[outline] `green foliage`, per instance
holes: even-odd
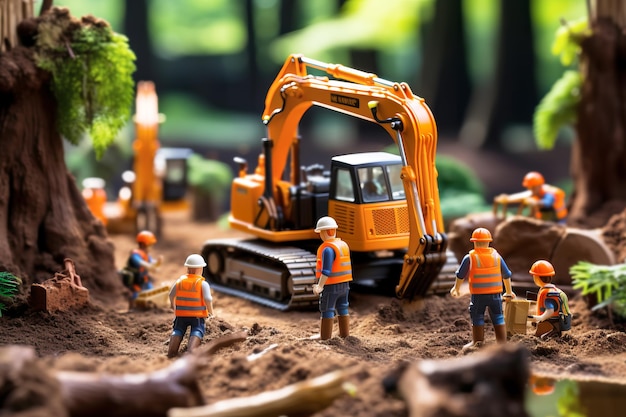
[[[232,172],[229,165],[215,160],[206,159],[199,155],[193,154],[188,159],[188,183],[197,190],[210,195],[217,201],[223,201],[230,187],[232,179]]]
[[[562,384],[565,384],[564,393],[557,401],[557,406],[560,416],[569,417],[584,417],[588,415],[580,401],[578,384],[574,381],[570,380],[564,380]]]
[[[0,317],[2,317],[2,312],[6,307],[2,301],[11,301],[19,291],[21,283],[21,279],[8,272],[0,272]]]
[[[617,314],[626,318],[626,264],[608,265],[597,265],[586,262],[579,262],[571,267],[569,272],[572,277],[573,284],[573,288],[581,291],[583,295],[591,295],[596,297],[598,304],[592,309],[599,309],[610,305]]]
[[[560,60],[563,66],[570,66],[578,56],[580,52],[580,42],[582,38],[590,35],[590,30],[587,18],[582,18],[575,21],[566,23],[558,28],[552,47],[552,53],[556,56],[560,56]]]
[[[469,167],[458,160],[448,156],[438,155],[436,159],[436,165],[438,173],[438,184],[440,195],[440,205],[442,214],[446,221],[464,216],[470,213],[474,213],[491,210],[483,196],[484,188],[482,184],[475,174]]]
[[[581,73],[576,70],[567,70],[555,83],[536,108],[533,123],[536,142],[540,149],[550,149],[554,147],[560,129],[575,122],[577,115],[577,110],[580,100],[583,81]],[[590,34],[587,18],[583,18],[572,22],[567,22],[560,26],[556,34],[552,49],[553,55],[560,56],[561,63],[566,67],[572,64],[580,52],[580,43],[582,39]]]
[[[246,47],[246,33],[245,18],[243,2],[227,0],[179,0],[175,1],[167,0],[153,0],[149,2],[150,11],[149,15],[151,31],[151,38],[156,48],[160,54],[170,57],[204,54],[208,55],[241,53]],[[262,32],[274,30],[279,26],[276,22],[266,21]],[[239,68],[230,68],[236,72]]]
[[[36,46],[37,65],[53,74],[52,89],[58,103],[58,124],[60,133],[73,144],[77,144],[86,131],[92,138],[97,157],[101,157],[104,151],[113,141],[119,131],[130,119],[135,87],[131,76],[135,69],[135,55],[129,48],[127,38],[114,32],[106,22],[89,16],[79,21],[72,18],[70,14],[56,8],[56,12],[42,16]]]
[[[549,93],[543,98],[535,110],[534,119],[534,132],[538,146],[542,149],[549,149],[553,147],[556,141],[559,130],[564,126],[572,124],[575,122],[577,115],[577,108],[580,102],[580,92],[583,80],[580,72],[573,70],[567,70],[560,79],[556,81]]]
[[[347,47],[358,48],[389,50],[391,46],[397,49],[414,47],[416,32],[419,26],[419,7],[425,0],[389,0],[385,1],[373,0],[347,0],[337,16],[311,24],[302,29],[283,36],[272,44],[271,55],[278,62],[282,62],[287,55],[295,51],[324,60],[330,50]],[[402,10],[398,13],[389,13],[389,10]]]
[[[457,159],[449,156],[441,155],[436,156],[436,165],[438,172],[438,183],[441,191],[450,190],[462,191],[482,195],[484,191],[483,185],[473,171],[466,165]]]

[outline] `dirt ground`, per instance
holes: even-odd
[[[469,298],[434,297],[421,302],[408,303],[392,298],[351,291],[351,336],[343,340],[335,335],[330,341],[310,340],[319,330],[319,313],[315,311],[280,312],[219,293],[214,293],[215,318],[208,320],[205,341],[240,330],[246,330],[249,335],[246,341],[219,351],[213,356],[209,367],[201,369],[199,378],[203,396],[208,402],[260,393],[339,369],[348,370],[357,392],[353,396],[345,395],[315,416],[405,416],[407,412],[403,401],[384,392],[381,380],[403,360],[444,359],[462,356],[461,347],[470,340]],[[137,373],[164,368],[172,362],[166,355],[173,315],[169,308],[127,312],[125,298],[117,294],[92,300],[90,307],[75,312],[63,313],[26,312],[23,316],[1,318],[0,345],[15,344],[33,346],[38,354],[56,368],[121,373]],[[595,375],[626,382],[626,334],[622,323],[611,324],[604,313],[591,314],[582,299],[575,297],[571,302],[574,317],[572,329],[559,340],[541,341],[530,334],[513,336],[510,343],[521,343],[530,351],[532,369],[560,375]],[[164,222],[164,236],[154,247],[154,254],[164,255],[165,263],[155,275],[158,285],[173,281],[184,272],[183,263],[188,254],[200,251],[204,239],[241,235],[212,224],[193,223],[181,215],[169,215]],[[116,263],[121,268],[134,244],[133,236],[114,235]],[[493,327],[486,325],[486,342],[494,343]],[[247,356],[269,349],[255,361],[248,361]]]

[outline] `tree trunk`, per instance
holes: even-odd
[[[535,77],[535,58],[530,4],[530,0],[500,0],[500,13],[495,74],[486,89],[475,92],[461,134],[461,141],[471,146],[497,151],[503,149],[502,136],[506,129],[513,125],[522,125],[531,126],[535,107],[538,102]]]
[[[424,64],[424,68],[419,90],[416,94],[425,98],[427,103],[435,115],[440,136],[448,134],[456,136],[463,122],[470,96],[470,80],[467,62],[465,31],[462,0],[446,0],[435,2],[435,13],[433,21],[425,31],[424,56],[428,57]]]
[[[620,0],[608,1],[597,0],[597,9],[590,15],[592,34],[582,41],[581,66],[584,81],[577,121],[577,141],[573,144],[571,168],[575,191],[571,198],[570,223],[575,224],[585,221],[594,214],[598,224],[591,226],[603,226],[610,216],[626,206],[626,89],[626,73],[623,68],[626,61],[626,36],[623,31],[626,24],[626,7]]]
[[[148,80],[155,81],[154,57],[148,22],[149,17],[148,0],[133,0],[123,2],[125,10],[123,24],[124,33],[129,38],[129,45],[136,55],[137,68],[134,77],[135,81]]]
[[[64,159],[62,139],[56,129],[56,102],[50,91],[50,75],[35,66],[32,50],[19,45],[6,54],[0,54],[0,136],[2,143],[2,156],[0,160],[0,270],[6,270],[23,279],[23,288],[29,288],[31,283],[39,283],[53,276],[55,272],[63,268],[65,258],[72,258],[85,286],[89,288],[92,296],[122,288],[118,281],[114,263],[113,246],[107,239],[106,229],[91,215],[73,177],[68,173]]]

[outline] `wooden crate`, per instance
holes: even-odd
[[[523,299],[513,299],[505,302],[505,320],[507,333],[508,335],[517,334],[527,334],[527,317],[529,313],[530,301]]]

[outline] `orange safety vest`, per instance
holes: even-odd
[[[468,281],[471,294],[495,294],[503,292],[502,285],[502,280],[500,256],[496,250],[492,248],[482,248],[469,251],[470,264]]]
[[[144,251],[140,249],[134,249],[131,251],[131,255],[136,254],[140,255],[140,256],[144,261],[149,263],[150,262],[148,254]],[[138,269],[140,273],[141,272],[145,272],[145,267],[142,265],[140,265]]]
[[[201,276],[192,274],[187,274],[180,277],[176,283],[175,304],[175,313],[177,317],[192,317],[205,318],[209,316],[202,292],[202,283],[205,279]]]
[[[555,300],[557,307],[550,317],[558,317],[562,314],[566,315],[570,314],[567,295],[553,284],[547,284],[540,289],[537,298],[537,315],[543,314],[546,310],[545,300],[550,299]]]
[[[335,238],[323,242],[319,247],[317,252],[316,277],[319,279],[322,274],[322,253],[326,247],[331,247],[335,253],[335,258],[332,264],[331,271],[325,284],[329,285],[352,281],[352,272],[349,246],[339,238]]]
[[[562,220],[567,216],[568,212],[565,202],[565,192],[561,189],[552,185],[544,184],[542,187],[542,196],[536,199],[540,199],[544,194],[550,194],[554,196],[554,204],[552,208],[554,210],[557,220]],[[535,211],[535,217],[538,219],[542,219],[542,214],[540,210]]]

